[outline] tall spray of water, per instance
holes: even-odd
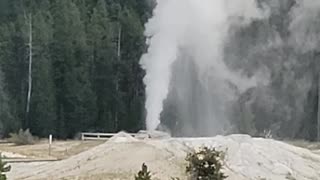
[[[160,115],[163,109],[163,101],[168,97],[170,82],[172,77],[175,73],[172,67],[177,61],[182,62],[186,59],[191,60],[198,67],[201,84],[208,88],[220,88],[221,93],[226,96],[232,98],[233,94],[225,90],[221,85],[228,81],[236,86],[241,91],[256,85],[258,80],[256,76],[249,78],[242,75],[241,72],[233,72],[226,66],[223,60],[223,50],[225,43],[228,38],[228,33],[232,24],[236,24],[241,26],[249,23],[253,19],[266,17],[266,12],[258,8],[255,0],[162,0],[158,0],[151,19],[147,22],[145,33],[149,47],[147,53],[143,55],[140,62],[146,73],[144,80],[146,87],[146,101],[145,106],[147,111],[146,124],[148,130],[155,130],[160,123]],[[211,78],[215,79],[212,85]]]

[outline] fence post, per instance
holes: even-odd
[[[52,138],[52,134],[50,134],[49,137],[49,156],[51,156],[51,150]]]
[[[84,138],[84,133],[81,133],[81,140],[84,141],[85,137]]]

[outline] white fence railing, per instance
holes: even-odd
[[[86,140],[107,140],[117,134],[115,133],[81,133],[81,140],[85,141]],[[129,134],[134,137],[138,134],[134,133],[129,133]]]

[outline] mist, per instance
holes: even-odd
[[[317,83],[316,77],[317,65],[310,70],[315,60],[314,52],[319,46],[319,33],[318,29],[319,3],[308,0],[293,1],[287,0],[274,0],[270,1],[260,0],[217,0],[213,1],[209,0],[200,1],[192,0],[183,1],[175,0],[162,0],[157,2],[152,17],[145,26],[148,48],[147,53],[142,56],[140,63],[146,73],[144,80],[146,88],[146,100],[145,107],[147,111],[146,124],[150,131],[162,126],[168,127],[173,135],[184,136],[211,136],[219,134],[242,133],[257,135],[267,129],[271,130],[277,136],[296,137],[300,130],[313,132],[307,122],[314,123],[316,111],[314,109]]]
[[[171,80],[173,75],[177,75],[184,72],[172,67],[175,62],[185,63],[190,59],[198,69],[197,75],[201,85],[208,89],[215,89],[216,96],[220,96],[221,103],[211,104],[205,100],[199,104],[204,105],[208,109],[215,109],[219,106],[225,106],[225,102],[234,95],[227,83],[234,84],[241,92],[255,85],[258,80],[254,77],[249,78],[241,75],[241,73],[232,71],[225,66],[223,59],[223,49],[231,23],[237,23],[245,25],[255,18],[261,18],[266,15],[257,7],[256,1],[247,1],[244,3],[241,1],[230,1],[220,0],[216,1],[206,0],[201,2],[193,0],[183,1],[174,1],[159,1],[154,11],[154,15],[146,25],[146,30],[145,35],[149,37],[148,42],[149,46],[148,53],[143,56],[141,60],[142,67],[146,70],[145,82],[147,98],[146,102],[147,116],[147,128],[154,131],[160,123],[160,114],[163,109],[163,102],[167,97]],[[219,116],[205,111],[203,115],[197,118],[204,119],[209,122],[213,120],[218,123],[215,119]],[[180,84],[179,87],[188,86],[189,81],[184,81],[187,83]],[[173,87],[176,83],[171,83]],[[236,17],[240,20],[235,21]]]

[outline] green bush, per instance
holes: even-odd
[[[135,180],[151,180],[151,174],[149,170],[148,172],[148,169],[147,164],[146,166],[144,162],[142,165],[142,168],[135,177]]]
[[[5,162],[3,162],[1,153],[0,155],[0,180],[7,180],[7,178],[5,173],[10,171],[11,170],[11,166],[7,166],[7,163]]]
[[[28,128],[24,132],[21,128],[18,133],[10,133],[10,138],[7,140],[10,140],[8,141],[17,145],[30,145],[35,143],[36,139],[31,133]]]
[[[227,178],[227,177],[222,171],[223,165],[223,161],[225,156],[225,152],[218,151],[214,148],[212,149],[205,147],[197,151],[192,152],[187,155],[186,160],[188,163],[188,167],[187,165],[186,171],[189,175],[190,180],[222,180]]]

